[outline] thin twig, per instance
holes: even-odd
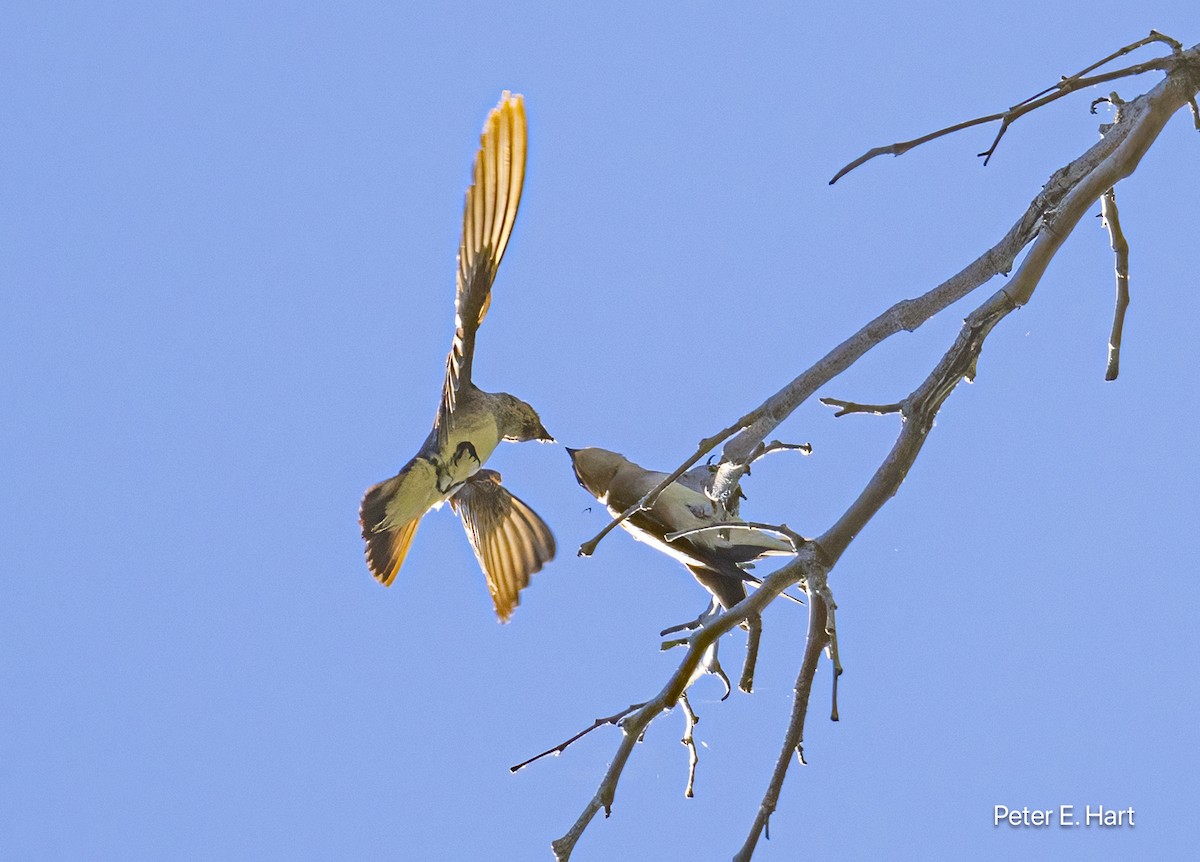
[[[987,165],[1008,127],[1022,116],[1076,91],[1109,81],[1157,70],[1167,70],[1172,68],[1180,54],[1181,44],[1152,30],[1150,36],[1126,46],[1098,62],[1071,76],[1064,77],[1060,81],[1006,110],[959,123],[911,140],[871,149],[839,170],[830,181],[830,186],[851,171],[880,155],[890,154],[897,156],[932,140],[978,125],[1001,120],[1001,125],[990,147],[979,155]],[[1160,40],[1172,46],[1173,56],[1155,59],[1092,77],[1083,77],[1089,72],[1142,46]]]
[[[698,753],[694,739],[693,730],[699,719],[692,708],[685,692],[682,692],[678,701],[685,717],[685,728],[681,743],[687,747],[689,752],[689,766],[687,784],[685,790],[685,796],[691,799],[694,795],[694,785],[696,769],[698,762]]]
[[[665,637],[670,634],[676,633],[682,631],[689,631],[698,628],[711,613],[707,610],[693,620],[668,627],[660,631],[660,637]],[[665,650],[676,646],[686,644],[687,638],[667,646],[664,642],[661,649]]]
[[[835,614],[837,606],[827,581],[817,586],[808,587],[818,591],[827,608],[826,624],[825,629],[827,645],[826,652],[833,667],[831,702],[831,721],[839,721],[837,698],[838,681],[843,672],[843,668],[840,661]]]
[[[1129,289],[1129,246],[1120,224],[1114,189],[1110,187],[1101,198],[1101,214],[1103,222],[1109,233],[1111,246],[1114,253],[1116,289],[1116,300],[1112,328],[1109,342],[1107,366],[1105,376],[1106,381],[1116,380],[1119,373],[1123,328],[1127,308],[1130,300]]]
[[[835,418],[854,413],[867,413],[878,416],[900,412],[903,407],[903,401],[890,404],[865,404],[827,397],[823,397],[818,400],[826,406],[840,408],[834,413]]]
[[[746,695],[752,693],[757,658],[762,632],[761,615],[755,614],[746,618],[748,626],[748,635],[746,653],[741,677],[738,686]],[[787,592],[781,594],[787,596]]]
[[[587,728],[554,747],[538,754],[510,768],[510,772],[514,773],[536,761],[547,756],[560,754],[572,744],[593,731],[603,726],[618,724],[622,719],[646,705],[644,703],[637,703],[608,717],[598,718]]]
[[[1182,44],[1151,29],[1148,36],[1124,47],[1080,71],[1018,104],[1009,110],[1002,120],[1001,125],[991,146],[978,156],[983,158],[986,167],[1007,129],[1019,117],[1072,92],[1106,81],[1150,71],[1142,64],[1091,78],[1083,78],[1086,74],[1145,45],[1155,42],[1163,42],[1171,46],[1173,56],[1178,56],[1182,49]],[[1167,61],[1171,58],[1160,58]]]
[[[769,454],[779,451],[797,451],[806,456],[811,455],[813,450],[810,443],[796,444],[786,443],[778,440],[774,440],[769,443],[763,443],[758,446],[750,459],[750,463],[754,463]]]
[[[1069,78],[1079,78],[1100,67],[1145,45],[1157,42],[1163,42],[1171,48],[1173,54],[1178,55],[1183,51],[1182,43],[1157,31],[1152,29],[1147,37],[1129,44],[1081,70]],[[1057,89],[1060,84],[1055,84],[1030,97],[1017,105],[1019,107],[1035,100]]]

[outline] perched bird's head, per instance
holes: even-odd
[[[506,393],[499,393],[500,407],[498,417],[502,438],[508,441],[523,442],[532,440],[553,443],[554,439],[544,427],[537,413],[532,406],[520,399]]]
[[[566,449],[571,458],[576,477],[580,485],[598,499],[603,499],[608,492],[610,484],[621,466],[628,462],[622,455],[602,448]]]

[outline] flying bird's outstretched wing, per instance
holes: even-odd
[[[519,601],[519,591],[529,584],[530,576],[555,557],[555,540],[548,527],[533,510],[502,487],[500,473],[485,468],[472,476],[450,500],[451,505],[460,516],[471,545],[484,572],[497,614],[501,621],[507,621]]]
[[[527,147],[525,110],[522,97],[505,91],[498,106],[491,111],[484,125],[480,149],[475,159],[472,183],[466,194],[462,236],[458,257],[455,336],[449,353],[441,403],[436,423],[439,447],[445,446],[448,438],[449,415],[454,410],[459,391],[470,383],[476,333],[490,306],[491,288],[515,223],[523,185]]]

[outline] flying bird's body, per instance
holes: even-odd
[[[750,527],[719,520],[712,503],[705,495],[676,480],[666,487],[649,508],[638,511],[620,523],[636,540],[650,545],[681,562],[724,608],[729,608],[745,597],[745,581],[757,581],[740,567],[768,555],[794,554],[791,542]],[[597,448],[569,450],[578,481],[616,516],[633,506],[664,480],[668,474],[643,468],[617,453]],[[700,531],[669,540],[667,536],[691,530]]]
[[[501,486],[499,473],[482,468],[501,441],[552,440],[533,408],[513,395],[481,391],[471,380],[476,333],[490,306],[492,285],[515,221],[523,184],[526,150],[525,114],[522,98],[505,93],[485,124],[464,209],[463,232],[458,258],[455,333],[448,359],[442,397],[434,425],[420,450],[395,476],[367,490],[359,511],[368,565],[373,575],[386,586],[392,583],[407,554],[420,521],[428,511],[448,501],[461,518],[469,540],[486,577],[498,617],[504,622],[511,614],[528,579],[555,555],[553,535],[535,512]]]

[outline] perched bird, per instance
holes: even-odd
[[[455,334],[449,354],[440,404],[433,427],[417,454],[393,477],[368,489],[360,506],[360,519],[369,569],[378,581],[389,587],[403,563],[422,517],[448,500],[459,515],[486,579],[499,619],[507,622],[531,576],[555,556],[555,542],[549,529],[536,513],[502,486],[499,472],[481,469],[501,441],[553,441],[533,407],[510,394],[485,392],[472,383],[472,363],[477,331],[489,308],[493,281],[505,251],[517,215],[526,164],[526,121],[522,97],[505,92],[485,123],[464,208],[462,237],[458,255]]]
[[[678,480],[668,486],[648,509],[640,510],[620,523],[637,540],[648,544],[682,562],[721,606],[728,609],[746,597],[745,582],[757,583],[758,579],[742,570],[742,566],[768,555],[792,555],[796,550],[789,541],[754,528],[718,520],[712,503],[702,492]],[[582,487],[604,504],[612,515],[617,516],[636,503],[661,482],[669,474],[644,469],[618,453],[599,448],[568,449],[576,477]],[[667,535],[700,528],[712,528],[668,541]]]

